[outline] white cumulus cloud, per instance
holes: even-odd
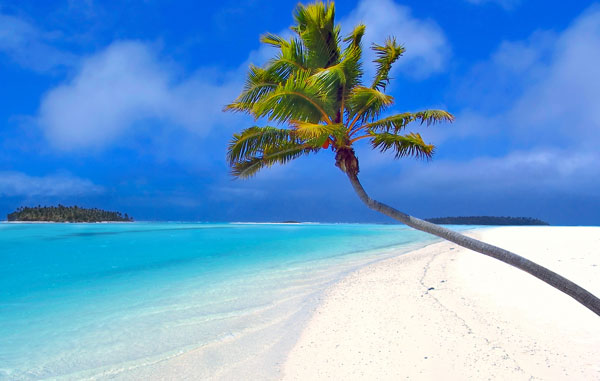
[[[399,4],[392,0],[362,0],[352,12],[341,21],[346,34],[358,24],[362,23],[366,25],[366,32],[363,40],[365,48],[369,48],[372,43],[383,44],[388,37],[392,36],[407,49],[404,55],[398,60],[396,65],[399,70],[408,75],[415,78],[423,78],[445,70],[447,61],[451,52],[450,45],[440,27],[431,19],[418,19],[412,15],[410,8]],[[370,49],[365,49],[366,72],[371,72],[373,65],[371,61],[375,57]]]
[[[150,121],[183,128],[202,135],[221,117],[223,106],[234,98],[240,86],[236,81],[223,83],[218,72],[200,71],[182,79],[177,76],[177,69],[161,61],[154,47],[138,41],[120,41],[112,44],[102,51],[83,60],[80,68],[71,80],[49,91],[42,100],[38,120],[50,142],[60,149],[71,150],[94,148],[102,148],[127,132],[131,132],[141,123]]]
[[[521,127],[517,132],[527,139],[535,136],[544,141],[561,141],[572,146],[586,147],[597,152],[600,141],[600,115],[597,111],[600,100],[600,12],[600,6],[592,6],[565,31],[559,37],[554,48],[552,61],[547,66],[539,80],[529,86],[517,101],[510,114],[516,125]]]
[[[596,110],[600,101],[600,50],[600,6],[592,6],[572,22],[568,28],[561,32],[535,31],[528,39],[521,41],[503,41],[487,61],[476,64],[463,81],[463,86],[456,91],[458,100],[465,106],[457,113],[456,123],[447,129],[437,129],[431,136],[439,142],[450,137],[484,136],[488,139],[503,138],[522,148],[542,146],[590,152],[595,151],[600,143],[600,115]]]
[[[42,99],[37,119],[39,125],[52,145],[56,148],[67,151],[102,150],[120,139],[127,139],[137,133],[152,131],[157,138],[177,129],[201,135],[226,119],[221,108],[236,97],[242,87],[248,61],[236,69],[224,72],[203,68],[190,75],[182,75],[177,67],[160,56],[160,51],[150,44],[139,41],[116,41],[101,51],[80,60],[71,78],[47,92]],[[365,41],[366,47],[372,42],[383,43],[388,36],[393,35],[407,48],[407,53],[398,63],[398,68],[414,78],[422,78],[443,70],[449,53],[449,46],[441,29],[432,20],[420,20],[413,17],[409,9],[390,0],[361,1],[342,24],[351,27],[362,21],[368,26]],[[272,50],[263,47],[249,54],[249,60],[259,64],[272,55]],[[367,48],[367,62],[374,57]],[[152,129],[143,127],[152,124]]]

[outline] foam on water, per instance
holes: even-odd
[[[229,378],[241,374],[264,378],[275,377],[279,363],[293,344],[324,289],[351,270],[370,262],[388,257],[399,249],[407,251],[434,241],[429,236],[398,225],[244,224],[135,223],[127,224],[0,224],[0,380],[109,378],[126,379],[158,378],[166,363],[188,364],[181,368],[199,378]]]

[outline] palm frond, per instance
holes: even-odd
[[[356,46],[352,44],[344,50],[342,57],[343,67],[346,77],[345,90],[345,97],[356,87],[361,85],[361,79],[363,75],[362,64],[361,60],[362,56],[362,50],[359,44]]]
[[[427,124],[428,126],[434,124],[446,121],[447,122],[452,122],[456,119],[452,114],[444,110],[426,110],[415,113],[416,119],[421,121],[421,124]]]
[[[314,85],[318,86],[321,92],[326,93],[330,93],[345,85],[347,80],[346,73],[344,66],[344,62],[341,62],[336,65],[331,66],[327,68],[321,69],[311,76],[310,79]]]
[[[293,38],[288,43],[286,40],[286,44],[281,46],[281,49],[277,56],[269,62],[266,70],[280,78],[284,81],[293,73],[299,70],[309,71],[306,60],[305,48],[300,40]]]
[[[404,128],[411,122],[420,120],[422,124],[432,125],[432,124],[444,122],[451,122],[455,119],[453,115],[443,110],[427,110],[414,113],[407,112],[388,117],[360,126],[360,130],[370,130],[376,132],[381,131],[397,133]]]
[[[299,138],[291,134],[291,130],[272,127],[261,127],[256,126],[245,129],[241,133],[235,134],[229,144],[227,152],[227,159],[230,165],[240,161],[244,161],[250,157],[261,155],[265,152],[277,147],[283,146],[289,144],[301,144],[302,142]]]
[[[341,60],[344,62],[344,70],[346,78],[344,98],[353,90],[353,88],[361,85],[361,79],[363,75],[362,64],[361,60],[362,56],[362,49],[361,42],[365,32],[366,27],[362,24],[358,24],[354,29],[350,35],[343,40],[349,45],[343,51]]]
[[[308,66],[313,69],[321,68],[325,68],[337,63],[340,56],[339,39],[340,27],[334,23],[335,11],[333,3],[325,4],[321,2],[305,6],[300,3],[295,10],[294,17],[297,25],[291,28],[300,36],[307,50],[307,58]]]
[[[282,83],[283,79],[276,74],[253,65],[250,65],[247,79],[243,91],[234,102],[226,106],[224,110],[227,110],[252,113],[252,109],[256,103],[265,95],[273,91]]]
[[[377,65],[376,74],[371,88],[381,90],[383,91],[390,82],[389,74],[393,64],[405,51],[404,47],[397,44],[395,38],[388,38],[383,46],[381,45],[373,44],[372,48],[375,52],[377,57],[374,61]]]
[[[383,133],[373,133],[372,136],[371,143],[373,148],[378,149],[382,152],[392,150],[396,158],[406,157],[409,156],[419,158],[424,158],[428,159],[432,157],[435,146],[426,144],[418,133],[412,133],[405,135],[399,135],[385,132]]]
[[[345,50],[340,62],[331,66],[317,70],[310,78],[314,85],[333,102],[333,108],[339,110],[342,105],[342,100],[347,98],[349,93],[360,83],[360,79],[363,73],[360,60],[361,56],[360,48],[349,48]],[[341,121],[341,112],[339,121]]]
[[[363,24],[358,24],[353,30],[343,41],[349,44],[349,47],[360,47],[360,45],[366,29],[366,26]]]
[[[281,48],[289,43],[282,37],[271,33],[266,33],[260,37],[260,42],[270,45],[274,47]]]
[[[318,124],[299,121],[291,121],[290,124],[294,130],[293,130],[295,135],[302,139],[307,140],[320,138],[324,136],[326,137],[330,136],[338,136],[340,133],[345,131],[345,126],[342,124]]]
[[[297,158],[315,151],[312,147],[305,145],[292,142],[289,142],[284,144],[271,148],[260,155],[245,158],[231,164],[232,170],[232,175],[239,178],[248,178],[253,176],[263,168],[271,166],[275,164],[284,164]]]
[[[308,122],[317,123],[322,120],[331,123],[330,115],[332,115],[332,100],[327,98],[318,86],[315,86],[309,79],[308,73],[300,71],[293,74],[287,80],[284,85],[279,85],[276,89],[262,97],[253,107],[252,112],[257,118],[262,117],[266,117],[270,120],[275,120],[281,123],[285,123],[291,120],[296,120]]]
[[[356,86],[348,96],[347,105],[350,117],[355,119],[355,121],[359,119],[364,120],[371,120],[376,118],[389,106],[393,103],[393,97],[385,94],[375,89],[360,86]]]

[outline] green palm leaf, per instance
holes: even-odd
[[[405,48],[397,44],[395,38],[388,38],[383,46],[381,45],[373,44],[372,48],[378,57],[374,61],[377,65],[376,74],[371,88],[380,90],[384,90],[390,81],[389,73],[390,73],[393,63],[404,53]]]
[[[361,56],[360,48],[349,46],[344,52],[339,63],[316,71],[310,79],[329,100],[333,102],[333,108],[341,111],[332,119],[337,122],[341,122],[341,116],[342,112],[340,108],[343,104],[343,100],[347,98],[350,91],[360,84],[360,79],[363,73],[360,60]]]
[[[349,48],[351,47],[356,48],[360,48],[360,45],[366,29],[366,26],[363,24],[358,24],[349,35],[342,41],[349,43]]]
[[[360,86],[356,86],[349,95],[346,105],[351,118],[359,118],[362,120],[371,120],[376,118],[388,107],[393,103],[393,97],[385,94],[375,89]]]
[[[294,134],[300,138],[309,141],[312,139],[317,139],[325,137],[323,141],[330,136],[339,136],[345,134],[345,126],[342,124],[317,124],[299,121],[291,121],[290,124],[294,130]],[[313,143],[318,145],[318,142]]]
[[[426,110],[421,112],[413,113],[407,112],[381,119],[361,126],[360,129],[375,131],[381,131],[397,133],[401,130],[405,128],[408,123],[415,121],[420,120],[421,124],[425,124],[429,125],[446,121],[451,123],[454,119],[453,115],[443,110]]]
[[[261,42],[270,45],[274,47],[281,48],[289,43],[284,38],[274,34],[268,33],[266,34],[261,36],[260,39]]]
[[[362,64],[361,60],[362,52],[360,45],[355,45],[352,43],[343,51],[342,58],[343,68],[346,79],[344,95],[347,97],[351,90],[361,85],[361,79],[363,75]]]
[[[344,67],[345,63],[344,61],[332,66],[318,70],[317,72],[310,77],[310,79],[314,85],[318,86],[320,92],[325,93],[330,93],[338,90],[341,86],[345,86],[347,79],[346,72]]]
[[[293,73],[299,70],[309,71],[306,59],[305,48],[300,40],[293,38],[281,45],[280,51],[275,58],[270,61],[266,70],[284,81]]]
[[[291,28],[300,36],[307,50],[307,57],[308,67],[313,69],[324,68],[328,67],[338,62],[340,54],[339,39],[340,27],[335,25],[334,21],[335,11],[333,3],[316,3],[309,6],[305,6],[299,5],[296,9],[294,16],[297,25]]]
[[[230,164],[233,164],[251,157],[263,154],[265,151],[291,143],[296,144],[302,144],[301,140],[291,134],[290,130],[271,127],[261,127],[256,126],[245,129],[240,134],[234,134],[232,139],[228,147],[227,155],[227,159]]]
[[[277,86],[283,83],[283,79],[275,73],[263,69],[253,65],[250,65],[247,79],[243,91],[234,102],[226,106],[225,110],[251,113],[255,103],[267,94],[275,90]]]
[[[350,35],[343,40],[348,44],[342,54],[342,60],[344,63],[344,70],[346,78],[346,82],[344,88],[344,97],[347,97],[348,93],[354,88],[361,85],[361,79],[363,75],[362,64],[361,60],[362,56],[361,40],[364,35],[366,27],[362,24],[358,24],[354,29]]]
[[[434,124],[441,122],[453,122],[455,118],[453,115],[446,111],[442,110],[426,110],[415,113],[416,119],[421,121],[421,124],[427,124],[428,126]]]
[[[267,94],[255,103],[252,112],[257,118],[266,117],[270,120],[275,120],[281,123],[285,123],[291,120],[298,120],[316,123],[322,120],[331,122],[329,117],[332,113],[332,101],[326,97],[327,94],[323,93],[321,88],[310,81],[308,73],[304,72],[296,72],[288,78],[284,85],[280,85],[274,90]]]
[[[301,156],[306,155],[314,151],[314,148],[305,145],[292,142],[288,142],[281,145],[272,147],[264,152],[263,155],[247,157],[232,164],[232,175],[239,178],[248,178],[254,176],[260,169],[271,166],[275,164],[284,164]]]
[[[372,134],[371,145],[372,143],[373,148],[379,149],[381,152],[385,152],[389,150],[393,151],[396,158],[406,157],[409,156],[419,158],[432,158],[435,146],[426,144],[418,133],[412,133],[405,135],[400,135],[384,132],[385,133]]]

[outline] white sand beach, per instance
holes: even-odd
[[[495,260],[461,248],[454,244],[443,242],[388,260],[368,266],[351,274],[329,290],[281,369],[286,380],[469,380],[600,380],[600,318],[574,300],[526,273]],[[553,270],[586,288],[596,295],[600,295],[600,227],[500,227],[481,230],[471,234],[485,241],[513,251]]]

